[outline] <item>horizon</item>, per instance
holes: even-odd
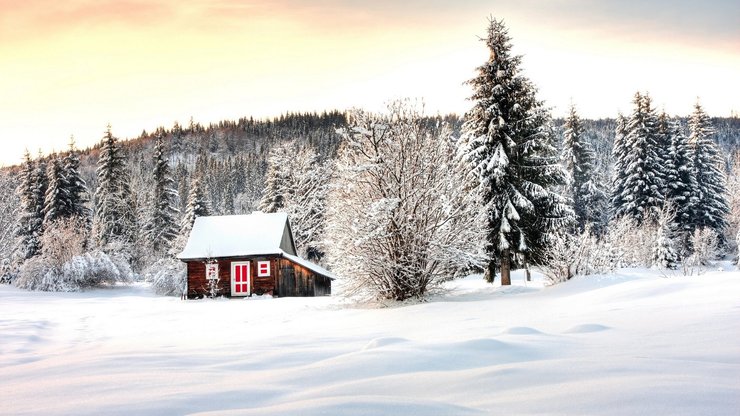
[[[463,114],[468,110],[470,89],[464,84],[486,60],[488,51],[478,38],[484,35],[489,17],[505,19],[515,52],[523,56],[522,68],[556,118],[564,117],[571,99],[584,119],[613,118],[620,112],[629,113],[635,91],[649,92],[657,108],[675,116],[688,116],[697,98],[712,117],[728,117],[740,111],[740,4],[724,0],[698,4],[686,1],[635,2],[566,0],[561,2],[501,0],[493,3],[474,0],[456,6],[441,1],[396,3],[384,0],[368,4],[344,0],[325,0],[308,6],[293,0],[244,2],[228,0],[218,2],[161,0],[156,2],[106,1],[94,4],[81,0],[60,4],[41,0],[21,4],[5,3],[0,28],[0,67],[6,75],[0,82],[4,98],[0,107],[0,135],[5,147],[0,164],[7,166],[21,162],[25,149],[47,153],[66,150],[72,134],[80,149],[99,143],[109,122],[116,138],[131,139],[162,126],[168,129],[176,122],[186,126],[191,118],[202,125],[241,118],[269,119],[291,112],[344,111],[355,106],[379,112],[387,101],[404,97],[424,99],[428,115]]]

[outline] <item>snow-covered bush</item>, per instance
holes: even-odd
[[[552,235],[550,244],[546,253],[546,261],[541,268],[549,284],[556,284],[569,280],[577,274],[587,259],[588,254],[591,243],[586,233],[578,235],[565,233],[558,235]]]
[[[449,279],[463,275],[473,267],[480,267],[486,260],[480,243],[483,239],[480,214],[474,193],[466,189],[461,167],[456,160],[448,128],[429,126],[415,107],[404,102],[390,104],[388,114],[378,115],[357,111],[351,115],[351,126],[342,132],[344,141],[337,160],[336,177],[331,190],[327,215],[327,256],[333,271],[344,280],[345,293],[361,297],[402,301],[411,298],[423,298],[430,289]]]
[[[613,257],[613,268],[628,267],[651,267],[653,260],[653,249],[657,234],[656,227],[646,222],[640,225],[634,220],[626,216],[613,220],[608,227],[607,232],[603,238],[603,246],[611,248]]]
[[[120,282],[131,282],[133,275],[130,268],[124,260],[114,258],[100,251],[94,251],[74,256],[59,267],[57,259],[50,259],[43,255],[31,258],[22,265],[18,276],[12,283],[17,287],[30,290],[68,292],[78,291],[93,287]]]
[[[42,251],[42,255],[48,264],[59,269],[74,257],[83,253],[87,238],[85,224],[81,218],[73,217],[54,221],[46,227],[41,239]]]
[[[186,264],[179,260],[172,258],[166,258],[160,260],[148,267],[145,273],[145,277],[146,281],[150,282],[153,290],[156,294],[166,296],[180,296],[184,293],[186,288],[187,270]]]
[[[694,231],[690,238],[690,243],[693,249],[692,253],[684,258],[682,266],[684,275],[691,275],[700,271],[703,266],[707,266],[719,256],[719,252],[720,240],[718,235],[712,228],[699,228]]]
[[[133,273],[126,258],[117,254],[109,255],[101,251],[83,252],[87,240],[86,229],[81,219],[72,217],[55,221],[45,230],[41,240],[42,244],[42,250],[41,255],[29,259],[21,266],[17,277],[13,282],[17,287],[32,290],[69,292],[116,282],[130,282],[133,278]]]
[[[610,242],[596,237],[588,225],[581,234],[562,234],[553,236],[552,241],[546,252],[547,260],[541,268],[549,284],[554,284],[566,281],[576,276],[585,276],[595,274],[602,274],[613,270],[618,263],[619,257]]]

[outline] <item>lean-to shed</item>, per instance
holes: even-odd
[[[267,294],[275,296],[317,296],[330,294],[333,277],[327,270],[298,256],[296,250],[287,214],[254,212],[248,215],[237,215],[197,217],[184,250],[177,257],[187,263],[187,298],[198,298],[215,294],[219,296],[238,297]]]

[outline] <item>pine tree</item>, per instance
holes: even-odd
[[[43,233],[42,223],[43,225],[43,205],[40,210],[38,206],[41,201],[38,198],[37,191],[39,187],[38,182],[40,179],[37,173],[37,167],[31,156],[27,149],[24,155],[24,162],[20,174],[20,183],[16,191],[18,193],[22,207],[22,211],[18,233],[18,255],[22,260],[26,260],[39,254],[41,250],[41,237]]]
[[[130,186],[129,174],[126,164],[126,160],[117,138],[112,135],[110,125],[102,140],[97,170],[98,187],[95,193],[96,219],[96,237],[98,246],[104,248],[114,243],[120,243],[129,248],[135,239],[137,228],[136,212],[134,206]]]
[[[693,151],[694,171],[697,187],[692,223],[694,229],[710,228],[721,237],[727,226],[726,220],[729,209],[726,198],[726,178],[723,167],[724,161],[718,148],[713,139],[715,131],[708,116],[698,102],[689,121],[689,128],[690,132],[689,141]]]
[[[675,223],[674,214],[670,207],[664,207],[658,218],[657,237],[653,249],[653,266],[660,268],[671,269],[676,269],[679,256],[674,244],[673,235],[673,224]]]
[[[65,173],[63,169],[62,161],[59,157],[53,156],[47,167],[46,174],[48,185],[45,193],[44,204],[44,217],[43,224],[44,228],[48,228],[53,222],[70,216],[71,212],[71,202],[68,188],[66,186],[66,182]]]
[[[552,230],[567,226],[573,219],[573,213],[563,198],[552,192],[553,187],[564,184],[567,176],[558,162],[552,142],[549,114],[536,98],[536,89],[529,80],[520,74],[521,57],[512,55],[510,37],[502,21],[491,19],[485,41],[490,51],[490,59],[477,69],[478,75],[467,83],[473,87],[473,108],[466,114],[461,139],[462,153],[468,164],[472,179],[477,186],[487,213],[487,251],[491,257],[487,269],[487,278],[492,282],[497,264],[500,261],[502,284],[509,285],[512,262],[522,257],[534,262],[540,261]]]
[[[688,237],[693,229],[692,224],[693,214],[697,200],[696,196],[698,191],[693,165],[692,150],[688,140],[677,120],[667,120],[667,129],[670,136],[669,156],[666,162],[666,201],[675,211],[674,219],[676,231]]]
[[[586,140],[583,127],[574,105],[571,105],[569,115],[566,121],[563,139],[563,150],[561,156],[565,169],[570,179],[567,189],[566,195],[571,198],[576,218],[576,225],[579,232],[583,231],[587,225],[600,225],[603,210],[606,198],[604,191],[599,188],[594,173],[594,156],[592,148]]]
[[[624,171],[625,176],[620,197],[621,204],[615,207],[615,213],[617,217],[626,215],[636,220],[638,224],[648,221],[657,214],[664,202],[665,198],[662,192],[664,188],[661,161],[657,152],[658,140],[658,123],[657,116],[648,95],[637,93],[634,100],[635,107],[627,126],[627,134],[624,141],[625,152],[621,162],[621,167]]]
[[[144,227],[143,234],[152,251],[155,256],[160,256],[166,253],[170,248],[172,243],[178,236],[178,228],[177,217],[179,213],[177,192],[174,188],[174,181],[171,175],[168,160],[165,154],[163,137],[161,133],[157,136],[154,151],[154,161],[155,165],[153,170],[154,188],[149,216]]]
[[[234,186],[232,185],[232,181],[227,181],[226,184],[223,195],[223,209],[224,215],[233,215],[235,212],[234,198],[235,198]]]
[[[617,116],[615,134],[612,153],[614,162],[612,181],[611,202],[611,211],[612,217],[616,217],[621,208],[624,204],[623,195],[625,192],[626,171],[625,167],[627,150],[625,140],[626,142],[628,119],[621,113]]]
[[[89,201],[89,194],[86,183],[82,177],[79,169],[80,163],[78,152],[75,148],[74,138],[71,138],[68,153],[64,159],[63,164],[64,177],[70,203],[70,215],[82,219],[82,223],[86,226],[84,232],[88,233],[91,225],[91,212],[87,205]]]
[[[197,217],[210,215],[210,209],[205,190],[202,184],[200,177],[194,175],[188,194],[188,200],[185,213],[181,223],[181,235],[188,236]]]
[[[259,210],[263,212],[270,213],[277,212],[285,207],[286,190],[291,188],[291,167],[289,163],[289,152],[295,151],[292,146],[286,145],[273,147],[268,157],[268,165],[265,177],[265,185],[259,205]]]

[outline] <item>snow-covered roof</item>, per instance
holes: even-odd
[[[255,212],[249,215],[208,216],[196,218],[185,248],[177,257],[182,260],[259,255],[279,255],[283,253],[295,254],[295,248],[288,221],[288,216],[284,213],[269,213]]]
[[[325,276],[331,279],[335,279],[335,276],[330,272],[322,267],[297,256],[291,255],[283,252],[282,255],[283,257],[320,275]]]

